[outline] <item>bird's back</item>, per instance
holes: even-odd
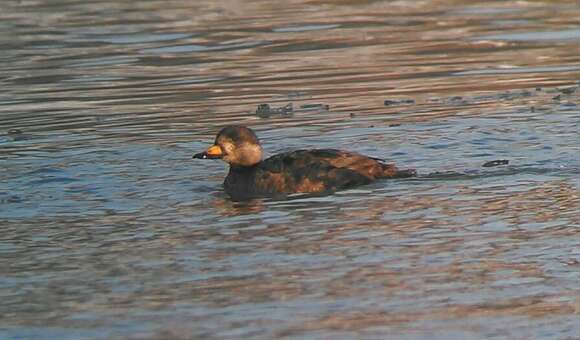
[[[246,195],[253,196],[282,193],[312,193],[338,190],[359,185],[367,184],[379,178],[392,177],[409,177],[414,175],[414,171],[398,171],[394,165],[385,164],[376,159],[361,155],[357,153],[331,149],[316,149],[314,150],[300,150],[278,154],[269,158],[250,168],[231,168],[229,173],[224,183],[226,191],[233,196]]]

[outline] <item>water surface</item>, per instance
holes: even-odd
[[[0,165],[0,338],[268,338],[275,337],[320,338],[347,337],[420,339],[424,338],[571,339],[580,334],[580,236],[580,162],[579,153],[580,7],[569,1],[498,2],[470,1],[293,1],[283,4],[264,1],[4,1],[0,6]],[[234,203],[220,189],[226,168],[219,161],[192,161],[191,155],[205,148],[222,125],[245,124],[256,130],[269,154],[300,148],[342,148],[384,158],[419,170],[417,179],[385,181],[325,196],[294,196],[284,200],[263,199]],[[505,158],[510,164],[484,169],[482,163]],[[272,114],[256,114],[259,104],[270,104]],[[275,111],[292,103],[292,111]]]

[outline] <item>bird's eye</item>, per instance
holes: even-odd
[[[225,155],[226,154],[231,154],[234,148],[234,145],[232,144],[226,144],[224,145],[223,145],[222,149]]]

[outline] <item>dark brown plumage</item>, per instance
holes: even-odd
[[[313,193],[330,192],[351,187],[370,183],[375,180],[383,178],[402,178],[416,176],[415,170],[398,170],[393,164],[384,164],[379,160],[356,153],[332,149],[300,150],[278,154],[262,161],[262,151],[258,138],[251,129],[241,126],[231,126],[223,129],[217,135],[214,145],[206,151],[192,156],[201,159],[222,159],[230,164],[230,170],[224,182],[225,191],[234,199],[294,193]]]

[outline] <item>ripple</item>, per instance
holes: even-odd
[[[125,56],[117,56],[105,57],[99,56],[101,57],[94,57],[84,58],[79,61],[71,62],[67,67],[74,68],[86,68],[90,67],[93,68],[105,66],[128,65],[137,62],[138,60],[137,58]]]
[[[179,40],[193,37],[193,34],[177,33],[135,33],[131,34],[120,34],[86,35],[78,39],[81,41],[101,41],[116,44],[138,44]]]
[[[580,40],[580,29],[569,29],[571,30],[551,31],[535,31],[516,33],[511,33],[499,34],[482,36],[473,39],[480,40],[502,40],[513,41],[536,42],[554,41],[555,42],[559,41],[572,40]]]
[[[508,74],[531,73],[558,72],[572,71],[576,71],[580,70],[580,66],[547,66],[543,67],[510,67],[489,69],[475,70],[462,71],[454,73],[454,75],[477,75],[500,74]]]
[[[272,31],[280,33],[297,32],[315,31],[320,30],[327,30],[341,27],[341,25],[337,24],[308,24],[306,25],[300,25],[285,27],[273,28]]]
[[[141,50],[142,53],[151,53],[155,54],[172,53],[206,52],[215,51],[224,51],[244,49],[256,47],[261,46],[268,43],[265,41],[248,41],[250,42],[230,43],[218,45],[208,45],[190,44],[184,45],[166,46],[162,47],[145,49]]]

